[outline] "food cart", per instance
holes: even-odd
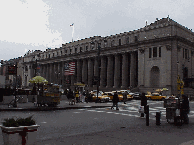
[[[173,119],[174,122],[175,117],[180,115],[180,99],[176,98],[172,98],[170,97],[164,100],[164,108],[166,108],[166,118],[168,123],[171,123]]]
[[[60,86],[56,84],[49,84],[45,85],[41,85],[40,87],[41,89],[39,90],[41,90],[39,95],[37,97],[37,105],[40,106],[44,105],[44,107],[47,103],[48,106],[58,106],[56,105],[60,104],[61,96],[61,94],[59,90]]]

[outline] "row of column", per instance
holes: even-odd
[[[92,80],[94,76],[98,76],[98,69],[100,69],[100,88],[128,88],[129,86],[133,86],[136,84],[137,80],[136,64],[137,58],[137,54],[132,52],[133,53],[127,53],[111,55],[103,56],[100,57],[100,65],[99,63],[100,68],[98,68],[98,58],[94,57],[76,60],[71,60],[76,62],[76,64],[75,75],[69,76],[65,76],[64,73],[64,66],[66,62],[62,61],[62,62],[51,63],[45,64],[41,66],[41,76],[45,77],[49,82],[57,84],[65,85],[65,80],[69,78],[72,86],[75,82],[81,82],[85,83],[89,87],[93,87]]]

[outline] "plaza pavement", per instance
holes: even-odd
[[[110,102],[109,104],[103,103],[97,103],[93,102],[85,103],[87,102],[81,103],[77,103],[74,105],[69,105],[69,104],[68,100],[62,100],[59,105],[56,106],[58,107],[53,107],[43,106],[39,107],[35,105],[35,104],[31,102],[23,103],[18,103],[16,108],[15,106],[15,108],[11,106],[12,107],[8,107],[8,105],[6,104],[0,103],[0,111],[41,111],[58,110],[75,109],[90,108],[98,108],[107,107],[111,107],[112,104]]]
[[[118,129],[114,129],[110,132],[109,130],[108,134],[106,131],[102,132],[99,132],[91,134],[85,134],[77,136],[63,137],[62,137],[57,140],[46,140],[41,142],[37,142],[37,144],[50,145],[54,145],[69,144],[74,145],[81,144],[85,145],[86,144],[94,144],[92,145],[99,144],[133,144],[141,145],[148,144],[153,144],[151,145],[160,144],[168,144],[175,145],[173,144],[188,145],[194,145],[193,134],[194,127],[193,123],[188,125],[183,125],[182,129],[176,126],[167,124],[166,125],[156,126],[153,120],[150,120],[150,126],[146,126],[144,121],[141,122],[143,123],[136,126],[132,127],[126,127]],[[69,105],[69,104],[68,100],[62,100],[58,106],[56,107],[43,107],[45,106],[39,107],[35,106],[34,103],[30,102],[26,103],[18,103],[18,106],[16,108],[10,107],[9,109],[8,105],[3,105],[5,104],[0,103],[0,111],[39,111],[60,110],[73,109],[92,108],[96,108],[111,107],[112,103],[97,103],[93,102],[85,103],[77,103],[74,105]],[[172,136],[168,137],[170,131],[174,135]],[[188,136],[186,137],[184,139],[184,136]]]

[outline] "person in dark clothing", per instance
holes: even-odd
[[[113,101],[113,105],[112,105],[111,109],[114,109],[112,108],[116,106],[116,110],[119,110],[118,105],[119,100],[118,96],[117,91],[116,91],[113,96],[113,100],[111,101]]]
[[[126,104],[127,98],[127,93],[126,90],[123,94],[123,100],[124,104]]]
[[[67,92],[67,97],[69,101],[69,106],[71,104],[72,106],[74,97],[73,92],[74,91],[69,90],[68,94]],[[75,104],[75,103],[74,102],[74,104]]]
[[[146,113],[146,110],[145,110],[147,103],[147,96],[146,98],[145,93],[142,93],[141,98],[141,106],[144,106],[144,113]],[[141,117],[144,117],[144,115],[145,114],[141,113]]]
[[[186,95],[182,95],[183,100],[181,104],[180,113],[180,114],[183,118],[185,124],[188,124],[189,122],[188,114],[190,109],[189,105],[189,101],[187,96]]]
[[[90,99],[90,95],[87,89],[86,94],[86,96],[85,100],[87,104],[90,100],[88,99]]]

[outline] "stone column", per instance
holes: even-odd
[[[135,53],[136,52],[131,52],[130,56],[131,54],[130,67],[130,85],[133,89],[135,86],[135,78],[136,66]]]
[[[87,83],[87,59],[84,59],[83,61],[82,74],[82,83],[83,81],[86,85]]]
[[[106,78],[107,74],[106,69],[106,58],[107,57],[103,56],[101,58],[101,64],[100,77],[100,86],[101,88],[106,86]]]
[[[53,72],[54,67],[53,63],[50,63],[50,83],[54,83],[53,81],[53,77],[54,73],[53,75],[54,70]]]
[[[114,78],[114,88],[118,88],[120,85],[120,72],[121,74],[120,65],[120,55],[118,54],[116,55],[115,56],[115,70],[113,71],[115,71],[114,75],[115,73]]]
[[[60,62],[57,62],[57,84],[60,84],[60,72],[61,74],[60,69]]]
[[[57,64],[55,63],[53,63],[53,68],[54,66],[53,73],[53,83],[56,84],[57,82]]]
[[[113,61],[114,57],[111,55],[109,55],[108,58],[107,73],[107,88],[112,88],[114,83],[113,81],[114,79],[114,74],[113,69],[114,71]]]
[[[64,61],[62,61],[61,64],[61,85],[65,86],[63,85],[65,85],[64,80]]]
[[[77,60],[77,82],[81,82],[82,80],[82,73],[81,64],[81,60],[79,60],[81,59]]]
[[[121,56],[123,57],[122,62],[123,60],[122,65],[122,88],[127,89],[128,87],[128,70],[129,66],[128,61],[128,53],[125,53]]]
[[[47,81],[50,82],[49,79],[49,74],[50,68],[49,70],[50,65],[48,64],[46,64],[46,73],[45,71],[46,75],[45,73]]]
[[[93,86],[92,81],[94,74],[94,69],[93,60],[94,59],[90,58],[88,60],[88,86],[91,87]]]
[[[96,76],[97,78],[98,74],[98,59],[99,58],[95,57],[94,62],[94,76]]]

